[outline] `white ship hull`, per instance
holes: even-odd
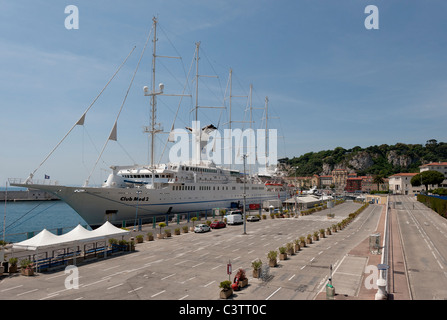
[[[172,186],[159,189],[132,188],[128,189],[118,188],[76,187],[71,187],[52,185],[39,185],[33,184],[32,188],[46,191],[57,196],[71,207],[91,226],[100,225],[106,221],[117,222],[139,218],[147,218],[169,214],[205,212],[211,214],[211,208],[229,208],[234,203],[243,204],[244,197],[243,190],[232,190],[232,187],[240,189],[242,184],[229,184],[230,190],[221,190],[224,186],[214,185],[215,190],[209,191],[173,190]],[[271,191],[264,188],[263,184],[247,184],[246,197],[246,207],[250,204],[262,204],[264,200],[285,199],[286,195],[284,191]],[[26,187],[32,187],[28,184],[15,184],[15,186]],[[190,187],[194,187],[193,183]]]

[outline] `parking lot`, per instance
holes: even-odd
[[[26,277],[18,275],[4,277],[0,283],[0,300],[31,299],[41,300],[64,299],[113,299],[212,300],[219,299],[219,282],[229,279],[232,281],[237,268],[245,268],[250,285],[234,293],[232,299],[237,300],[296,299],[303,300],[314,299],[327,281],[330,264],[335,269],[343,260],[347,252],[375,230],[382,206],[371,205],[345,229],[313,243],[285,261],[280,261],[278,268],[265,268],[266,276],[263,280],[252,278],[251,262],[259,258],[266,266],[268,252],[300,237],[339,222],[362,205],[348,201],[331,209],[336,216],[330,220],[326,216],[330,209],[297,218],[266,219],[255,222],[246,222],[246,235],[243,225],[233,225],[203,233],[195,233],[191,232],[153,241],[146,241],[136,246],[136,251],[114,256],[77,266],[76,273],[66,273],[62,270],[50,273],[38,273],[33,277]],[[226,269],[229,262],[232,266],[233,274],[229,276]]]

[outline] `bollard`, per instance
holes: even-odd
[[[378,290],[375,296],[375,300],[387,300],[386,285],[387,283],[385,279],[380,278],[377,281]]]
[[[334,300],[335,293],[335,289],[332,285],[328,283],[326,286],[326,299],[329,300]]]

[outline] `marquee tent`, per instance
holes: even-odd
[[[130,232],[116,227],[107,221],[100,227],[92,231],[86,229],[79,225],[68,233],[61,235],[55,235],[47,230],[45,229],[33,237],[24,241],[12,244],[14,249],[36,250],[54,247],[59,247],[67,245],[76,245],[82,242],[87,242],[110,238],[118,236],[124,236],[130,234]]]

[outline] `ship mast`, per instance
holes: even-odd
[[[150,167],[154,169],[155,143],[155,135],[162,131],[159,124],[156,123],[156,109],[157,103],[156,96],[162,94],[164,86],[161,83],[159,86],[159,91],[157,92],[155,91],[155,87],[156,57],[157,59],[156,51],[157,33],[156,35],[157,27],[157,18],[153,17],[153,43],[152,66],[152,89],[151,93],[146,85],[144,88],[144,96],[151,96],[151,120],[150,127],[145,127],[145,132],[149,133],[151,137],[151,151]]]

